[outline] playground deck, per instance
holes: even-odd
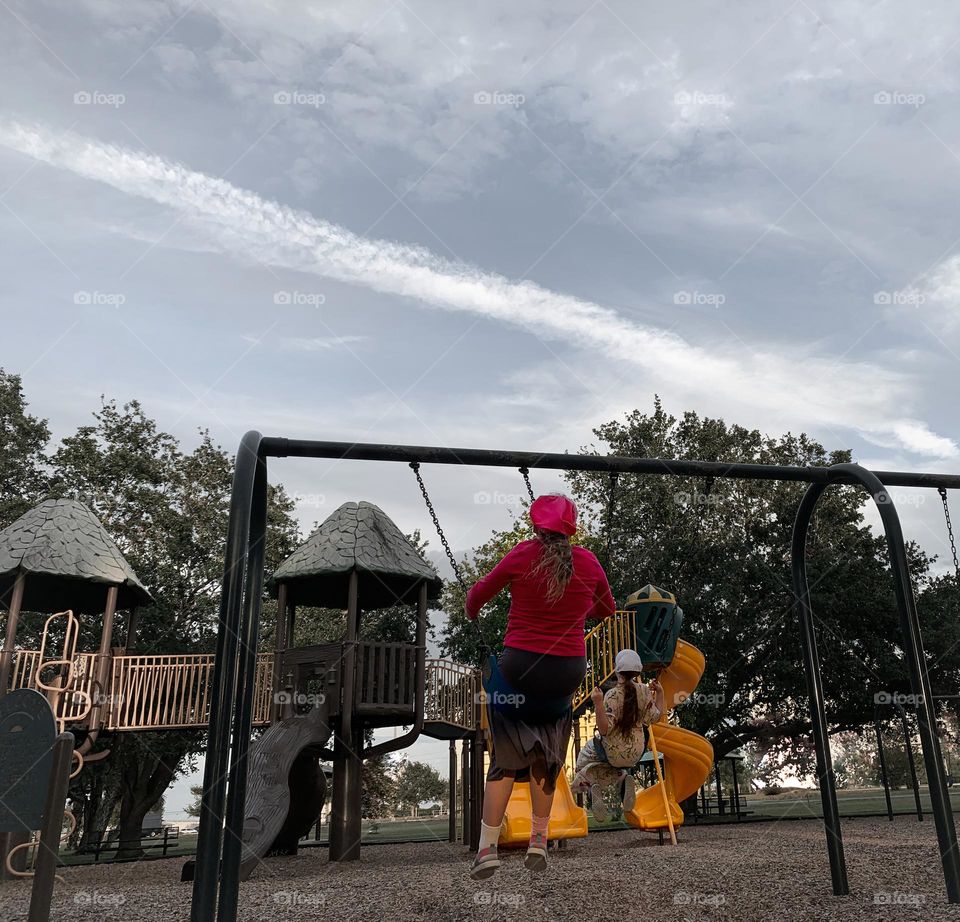
[[[469,857],[464,848],[443,843],[367,846],[359,863],[329,865],[323,850],[310,849],[293,858],[270,859],[240,890],[239,920],[286,922],[366,919],[415,920],[556,920],[577,917],[606,918],[779,920],[960,920],[960,907],[947,905],[932,824],[901,816],[892,824],[884,819],[843,820],[852,895],[832,897],[821,824],[812,821],[683,828],[679,848],[657,847],[655,836],[628,830],[593,835],[553,854],[545,875],[534,878],[522,868],[521,853],[508,853],[498,878],[481,884],[468,879]],[[189,886],[179,883],[180,859],[137,864],[65,869],[66,883],[57,885],[53,917],[75,920],[160,920],[178,922],[189,917]],[[18,881],[0,887],[0,919],[24,920],[29,885]]]

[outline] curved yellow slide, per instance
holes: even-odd
[[[548,830],[548,839],[553,840],[585,837],[588,832],[588,820],[586,811],[578,806],[572,794],[565,770],[558,777]],[[527,845],[531,832],[531,817],[532,807],[528,783],[516,783],[513,788],[499,837],[499,845]]]
[[[681,825],[684,817],[679,803],[697,792],[709,776],[713,765],[713,747],[705,738],[689,730],[667,723],[668,712],[652,728],[658,752],[662,755],[664,766],[664,783],[674,826]],[[701,651],[690,643],[679,640],[672,664],[659,675],[667,710],[673,705],[681,702],[694,691],[704,671],[705,659]],[[661,785],[658,783],[639,792],[633,809],[625,813],[624,819],[632,826],[643,829],[659,829],[668,827],[667,815]]]

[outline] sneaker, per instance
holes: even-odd
[[[471,869],[470,874],[471,878],[475,880],[484,880],[490,878],[500,866],[497,848],[495,845],[478,851]]]
[[[636,787],[634,779],[628,772],[623,782],[623,788],[622,803],[625,812],[629,812],[634,808],[636,800]]]
[[[547,865],[547,847],[548,841],[546,836],[538,834],[531,836],[524,861],[524,865],[528,870],[539,873],[545,870]]]
[[[590,786],[591,802],[591,808],[594,818],[601,823],[605,822],[608,816],[608,811],[603,799],[603,789],[601,785],[596,783]]]

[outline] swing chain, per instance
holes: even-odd
[[[524,480],[529,496],[531,503],[535,501],[535,496],[529,476],[529,468],[525,466],[521,466],[519,470]]]
[[[945,487],[939,487],[938,490],[942,501],[946,524],[952,557],[957,577],[960,581],[960,562],[954,536],[948,502],[947,495],[947,491]]]
[[[419,487],[432,520],[454,574],[461,587],[465,592],[468,588],[461,573],[459,565],[451,549],[440,523],[420,472],[420,462],[414,461],[409,463],[410,468],[414,471]]]

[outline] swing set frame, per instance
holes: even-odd
[[[860,485],[869,493],[878,510],[887,541],[904,649],[910,676],[948,900],[960,904],[960,858],[925,657],[900,520],[887,487],[960,488],[960,475],[870,470],[854,463],[815,467],[457,448],[271,438],[252,430],[243,437],[237,455],[232,490],[217,641],[191,915],[191,922],[236,922],[256,655],[263,588],[264,549],[267,519],[267,459],[297,457],[418,464],[466,465],[596,472],[646,475],[807,482],[794,522],[791,565],[794,602],[800,626],[826,838],[834,895],[846,895],[849,891],[818,653],[807,579],[805,551],[808,528],[819,499],[830,485]]]

